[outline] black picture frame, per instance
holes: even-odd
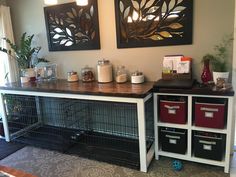
[[[100,49],[100,37],[99,30],[98,9],[97,0],[89,0],[89,4],[86,6],[78,6],[75,2],[62,4],[57,5],[53,6],[44,7],[44,11],[47,34],[48,44],[49,51],[59,51],[82,50],[91,50]]]
[[[193,26],[193,0],[115,0],[116,33],[117,44],[117,48],[124,48],[147,47],[160,46],[181,45],[192,44]]]

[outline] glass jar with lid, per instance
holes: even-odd
[[[81,73],[83,83],[84,82],[91,82],[95,80],[93,69],[91,67],[85,66],[86,67],[82,68]]]
[[[98,82],[101,83],[105,83],[112,82],[113,78],[112,73],[112,65],[109,60],[102,59],[104,60],[99,60],[97,66],[98,78]]]
[[[75,82],[79,80],[79,78],[77,74],[77,72],[71,71],[69,72],[67,72],[67,81],[70,82]]]
[[[127,72],[125,68],[125,66],[119,66],[117,67],[116,76],[116,82],[119,83],[123,83],[127,82]]]

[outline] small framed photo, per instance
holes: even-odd
[[[41,66],[37,66],[36,69],[36,77],[38,81],[45,81],[56,80],[57,78],[57,64],[48,64]]]

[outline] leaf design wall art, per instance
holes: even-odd
[[[191,44],[192,42],[192,32],[193,10],[193,0],[115,0],[116,21],[117,43],[118,48],[140,47],[157,46],[174,45]]]
[[[49,51],[57,51],[78,50],[83,50],[100,49],[100,41],[99,30],[98,13],[97,0],[90,0],[88,6],[77,6],[75,2],[46,7],[44,9],[48,41]]]

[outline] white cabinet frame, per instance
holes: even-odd
[[[11,140],[11,136],[9,133],[8,125],[6,115],[6,113],[3,100],[3,94],[25,95],[30,96],[50,97],[59,98],[60,98],[87,100],[101,101],[112,102],[134,103],[137,105],[138,133],[139,131],[139,142],[140,162],[140,171],[145,172],[147,172],[148,167],[151,162],[151,161],[154,156],[154,143],[147,153],[146,146],[146,138],[145,117],[145,102],[150,99],[152,99],[152,93],[148,94],[145,98],[141,98],[119,97],[111,96],[89,95],[79,94],[59,93],[39,92],[31,91],[27,91],[7,90],[0,90],[0,102],[1,100],[0,108],[3,113],[2,118],[3,116],[3,124],[4,128],[5,138],[6,142]]]
[[[154,108],[155,140],[155,156],[156,160],[158,160],[160,155],[161,156],[165,156],[180,159],[185,160],[212,165],[224,167],[224,171],[225,173],[229,173],[230,163],[231,145],[233,134],[232,136],[232,131],[234,127],[235,120],[233,118],[233,105],[234,97],[232,96],[228,96],[206,95],[185,94],[165,93],[154,93]],[[227,115],[227,123],[224,129],[207,128],[194,126],[192,119],[192,107],[193,97],[214,98],[224,98],[228,100]],[[194,157],[192,151],[192,131],[195,131],[193,130],[202,131],[224,134],[226,135],[226,145],[225,150],[224,157],[222,161],[211,160],[202,158]],[[188,98],[188,109],[187,116],[188,116],[186,124],[180,124],[164,123],[159,121],[159,117],[158,112],[159,107],[158,102],[159,96],[184,96]],[[168,152],[161,151],[159,148],[158,139],[158,128],[160,127],[170,127],[175,128],[186,129],[188,133],[187,138],[187,150],[186,154],[180,154]]]

